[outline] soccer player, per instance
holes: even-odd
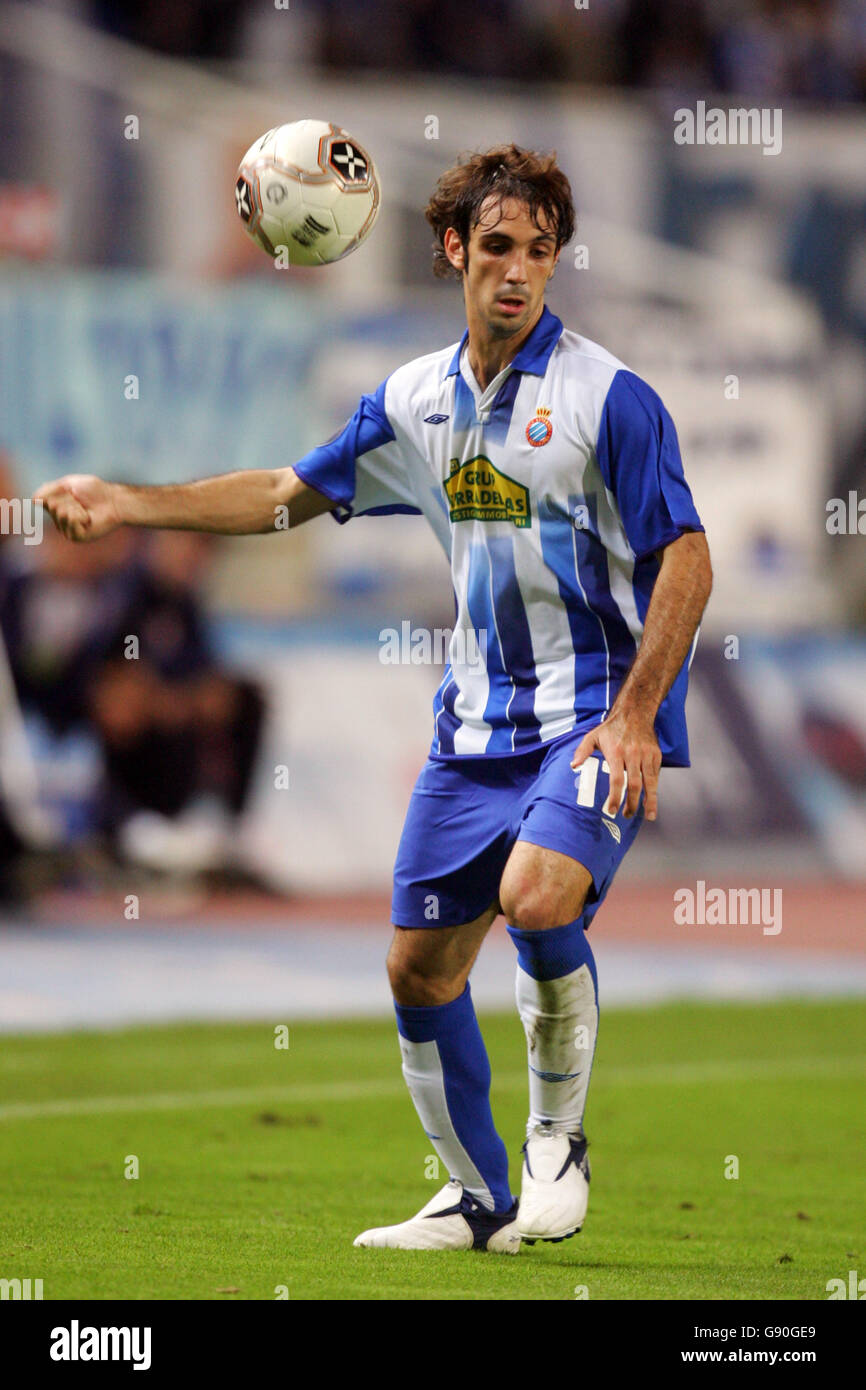
[[[283,506],[294,526],[328,510],[341,522],[362,514],[422,513],[450,558],[457,611],[449,663],[435,699],[433,744],[411,799],[394,869],[393,941],[388,958],[404,1075],[422,1124],[451,1179],[414,1218],[361,1233],[357,1246],[517,1251],[522,1240],[560,1240],[580,1230],[587,1208],[590,1173],[583,1119],[598,1022],[597,977],[587,931],[644,819],[656,819],[660,766],[689,766],[684,707],[690,658],[711,585],[708,547],[683,473],[674,423],[654,390],[605,349],[569,330],[544,305],[545,290],[575,225],[571,190],[555,159],[508,145],[472,157],[444,173],[425,212],[436,236],[434,268],[461,281],[468,325],[461,342],[401,366],[368,396],[338,436],[288,468],[236,472],[178,486],[135,487],[73,474],[36,492],[63,533],[77,541],[100,536],[120,524],[243,533],[269,531]],[[519,1205],[510,1190],[506,1149],[494,1125],[489,1099],[490,1068],[467,981],[484,938],[500,911],[517,950],[517,1002],[529,1049],[529,1113]]]

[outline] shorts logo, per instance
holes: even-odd
[[[531,525],[529,489],[499,470],[484,456],[476,456],[462,463],[457,459],[450,460],[450,473],[444,484],[449,506],[449,514],[452,522],[475,520],[486,521],[509,521],[521,529]]]
[[[601,822],[610,833],[614,839],[618,844],[621,843],[621,832],[619,826],[610,820],[605,818]]]
[[[548,408],[541,407],[534,418],[529,422],[526,428],[526,438],[533,447],[540,447],[547,444],[552,436],[553,428],[549,418],[551,413]]]

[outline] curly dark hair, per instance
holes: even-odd
[[[469,156],[443,173],[425,210],[425,215],[436,236],[433,259],[434,274],[441,277],[462,275],[450,264],[444,249],[444,234],[452,226],[466,248],[473,228],[480,223],[482,204],[493,194],[500,202],[513,197],[528,206],[531,219],[539,227],[539,214],[543,213],[547,224],[555,229],[557,251],[574,236],[576,218],[570,183],[557,164],[555,154],[545,155],[523,149],[512,143]]]

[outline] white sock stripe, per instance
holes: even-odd
[[[403,1074],[424,1130],[451,1177],[458,1179],[466,1190],[491,1210],[495,1205],[493,1197],[481,1174],[457,1135],[448,1109],[442,1060],[436,1040],[423,1043],[413,1043],[400,1035],[399,1039],[403,1063]]]

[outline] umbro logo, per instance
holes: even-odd
[[[434,414],[425,418],[424,422],[436,425],[443,423],[450,418],[448,414]]]
[[[611,834],[614,839],[618,844],[621,843],[621,832],[619,826],[606,818],[602,818],[602,823]]]

